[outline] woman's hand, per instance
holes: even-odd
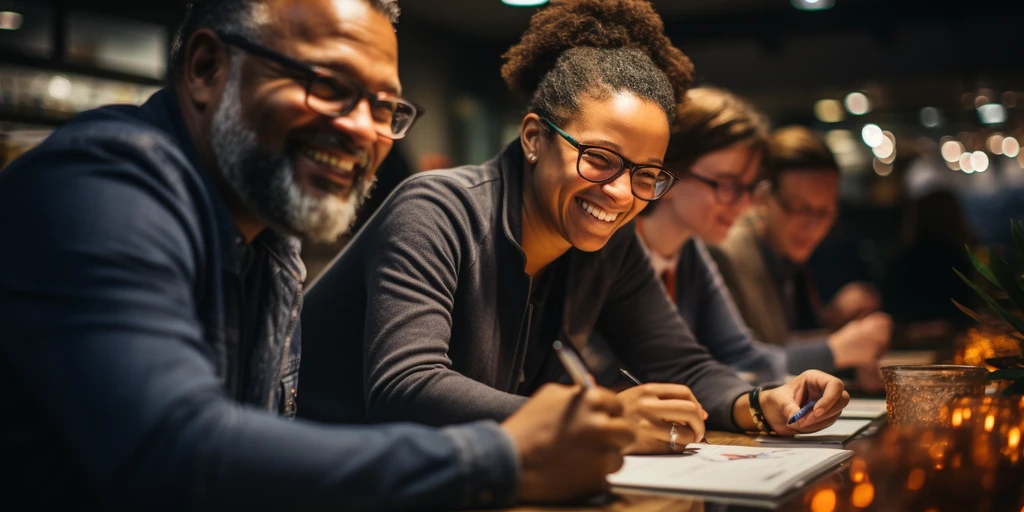
[[[626,452],[634,454],[656,454],[680,451],[686,444],[703,439],[705,432],[704,421],[708,416],[689,388],[684,385],[660,383],[648,383],[635,386],[617,394],[624,405],[624,416],[633,426],[637,435],[637,440],[635,444],[627,448]],[[673,426],[676,434],[673,442],[672,436]]]
[[[760,393],[760,400],[765,419],[777,434],[787,436],[820,430],[834,423],[839,417],[842,410],[849,402],[850,398],[840,379],[816,370],[807,370],[784,385],[770,390],[765,390]],[[815,398],[819,399],[813,409],[792,425],[787,424],[789,419],[800,410],[803,405]]]

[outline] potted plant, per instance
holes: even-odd
[[[1011,244],[1008,261],[991,251],[988,265],[979,260],[969,248],[967,252],[972,263],[981,276],[998,290],[998,298],[986,293],[980,286],[954,268],[954,272],[975,291],[989,309],[996,315],[994,319],[977,313],[954,300],[954,304],[965,313],[985,327],[1002,333],[1017,341],[1018,346],[1024,349],[1024,221],[1011,221]],[[987,359],[986,363],[998,369],[988,374],[988,380],[999,380],[1012,381],[1004,390],[1005,395],[1024,394],[1024,356],[1015,356]]]

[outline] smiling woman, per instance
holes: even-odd
[[[671,188],[677,178],[662,166],[676,105],[684,96],[691,82],[692,64],[663,34],[661,21],[646,0],[578,0],[557,2],[534,15],[521,41],[506,53],[502,73],[510,88],[530,99],[518,136],[494,159],[484,164],[416,175],[401,185],[307,294],[302,322],[305,348],[300,415],[326,421],[413,421],[437,424],[508,417],[542,384],[567,378],[551,348],[556,339],[579,350],[586,345],[591,333],[600,331],[618,357],[643,380],[653,382],[624,392],[621,398],[640,439],[634,451],[671,452],[670,439],[682,446],[703,436],[704,421],[721,430],[752,426],[745,404],[736,418],[732,409],[749,388],[696,343],[662,290],[630,223],[636,214]],[[362,346],[342,342],[341,332],[362,337]]]

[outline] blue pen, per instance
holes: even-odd
[[[805,405],[796,413],[789,419],[787,425],[790,425],[798,421],[811,411],[818,401],[818,399],[813,399]]]

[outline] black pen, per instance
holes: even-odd
[[[628,379],[637,385],[642,385],[642,382],[625,369],[620,368],[620,372]],[[707,441],[706,436],[703,436],[699,442],[705,444],[711,444]]]

